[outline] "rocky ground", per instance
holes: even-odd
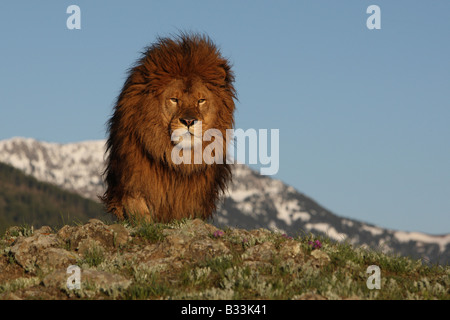
[[[450,299],[450,267],[435,266],[431,267],[416,261],[337,243],[310,234],[294,239],[285,235],[263,229],[247,230],[230,228],[219,229],[198,219],[164,224],[128,223],[110,224],[94,219],[83,225],[64,226],[60,228],[43,227],[37,230],[27,227],[10,227],[0,240],[0,299],[239,299]],[[367,285],[367,267],[376,264],[381,270],[381,288],[370,290]],[[80,268],[80,288],[69,288],[73,274],[67,272],[68,267],[74,265]]]

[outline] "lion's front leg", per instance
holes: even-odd
[[[123,210],[124,216],[129,220],[139,222],[153,222],[151,210],[147,204],[147,202],[144,198],[140,197],[125,197],[122,202],[123,204]]]

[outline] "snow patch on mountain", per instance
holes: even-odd
[[[313,223],[308,223],[307,225],[306,223],[306,228],[311,231],[318,231],[337,241],[343,241],[348,237],[346,234],[338,232],[335,228],[330,225],[326,223],[319,223],[311,224]]]
[[[362,228],[364,231],[368,231],[369,232],[373,235],[375,236],[382,235],[383,233],[383,229],[376,227],[367,225],[363,225]]]
[[[440,252],[444,252],[446,248],[450,243],[450,234],[446,235],[438,236],[433,236],[422,233],[416,232],[411,232],[397,231],[393,234],[398,241],[406,243],[412,241],[418,241],[424,243],[428,243],[439,244]]]
[[[302,221],[310,221],[311,216],[308,212],[302,211],[298,200],[285,200],[280,197],[274,201],[275,207],[278,213],[277,218],[284,221],[287,225],[291,226],[295,221],[299,219]]]

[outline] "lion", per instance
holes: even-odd
[[[175,163],[172,158],[174,147],[180,145],[184,148],[180,154],[192,152],[192,156],[205,150],[206,145],[194,137],[195,132],[203,134],[210,129],[218,130],[225,138],[227,129],[233,129],[236,94],[234,86],[234,75],[229,61],[222,56],[219,50],[208,36],[195,34],[182,34],[171,38],[160,38],[146,49],[142,56],[130,70],[114,107],[113,114],[107,123],[109,136],[106,143],[106,168],[103,174],[106,190],[101,198],[107,210],[120,220],[139,217],[151,222],[167,222],[184,218],[200,218],[205,220],[211,217],[216,209],[216,204],[220,197],[226,190],[227,184],[231,179],[231,169],[226,160],[226,142],[212,152],[211,157],[222,160],[212,162],[203,156],[199,162],[183,163]]]

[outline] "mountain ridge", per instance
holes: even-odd
[[[36,228],[46,225],[51,225],[55,227],[68,221],[85,222],[93,218],[108,220],[109,216],[105,213],[101,204],[90,199],[81,196],[77,193],[65,190],[53,184],[41,181],[8,164],[0,162],[0,235],[2,235],[8,227],[20,225],[23,226],[32,226]]]
[[[322,206],[318,202],[279,180],[260,175],[255,171],[244,165],[233,165],[233,180],[227,193],[219,204],[217,212],[212,221],[217,226],[236,226],[248,229],[263,227],[289,234],[313,232],[326,235],[336,241],[348,241],[354,245],[370,247],[423,259],[427,261],[445,263],[450,263],[450,234],[440,235],[431,235],[424,233],[388,229],[353,219],[338,216]],[[105,140],[92,140],[66,144],[43,142],[30,138],[14,138],[0,141],[0,162],[5,162],[40,180],[55,184],[66,190],[74,191],[87,198],[95,199],[104,192],[101,176],[104,166]]]

